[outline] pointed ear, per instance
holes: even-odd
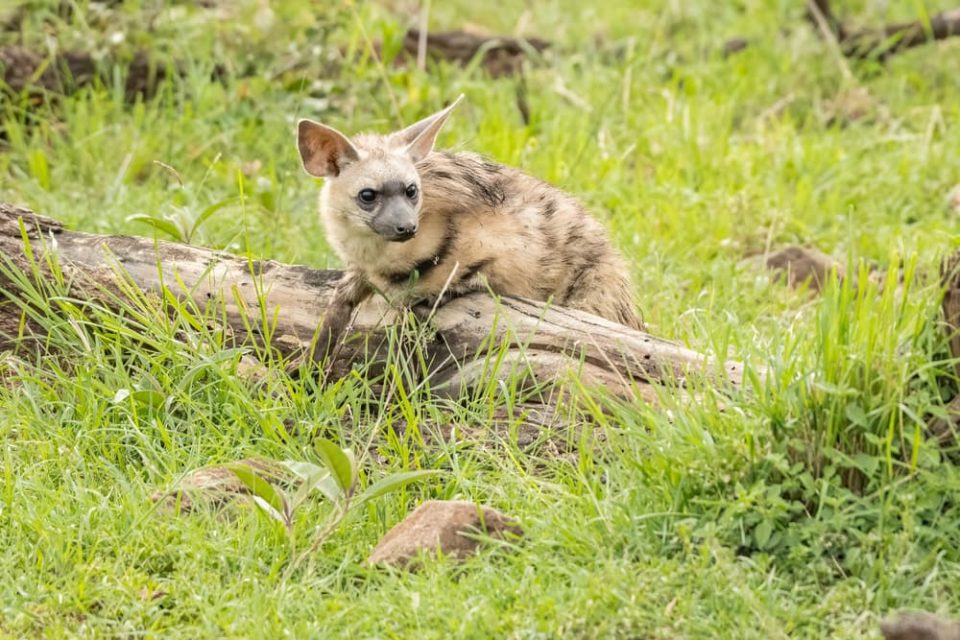
[[[348,138],[333,128],[302,118],[298,123],[298,137],[297,142],[304,170],[309,174],[316,177],[336,177],[345,165],[359,159],[359,154]]]
[[[392,135],[401,145],[405,145],[405,150],[413,162],[417,162],[429,154],[433,149],[437,135],[452,111],[464,98],[462,93],[454,102],[444,109]]]

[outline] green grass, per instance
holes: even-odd
[[[318,183],[302,174],[292,138],[296,117],[313,117],[348,131],[398,127],[438,108],[461,91],[468,96],[442,135],[441,146],[476,150],[565,187],[589,205],[630,260],[640,305],[653,332],[697,349],[772,369],[768,382],[729,400],[707,391],[701,406],[665,399],[671,415],[574,391],[573,410],[598,418],[604,439],[569,459],[519,449],[503,430],[481,443],[428,444],[420,435],[449,422],[487,430],[495,408],[516,402],[516,387],[491,385],[455,403],[409,383],[401,360],[386,381],[390,398],[362,373],[325,389],[276,374],[262,387],[238,376],[239,351],[224,350],[222,335],[190,323],[190,309],[170,319],[146,298],[118,314],[79,306],[54,282],[36,297],[54,356],[22,351],[0,361],[0,428],[3,474],[0,490],[0,634],[21,636],[299,637],[757,637],[858,638],[877,634],[878,619],[897,608],[960,611],[960,469],[922,435],[922,422],[957,386],[938,328],[937,260],[958,245],[957,218],[945,198],[960,177],[960,91],[957,41],[917,48],[887,63],[850,62],[851,78],[802,18],[801,3],[776,0],[582,3],[563,0],[523,3],[432,2],[431,29],[459,28],[465,21],[510,34],[518,24],[557,43],[525,76],[531,119],[525,126],[516,105],[517,80],[435,63],[424,71],[378,64],[368,49],[374,39],[394,51],[418,3],[234,2],[223,18],[190,2],[128,1],[114,6],[75,0],[71,16],[50,0],[14,1],[30,8],[21,33],[0,33],[0,42],[79,47],[123,59],[142,46],[185,66],[184,77],[162,84],[156,98],[130,104],[112,82],[38,105],[8,92],[0,96],[0,200],[23,204],[85,232],[153,234],[135,213],[190,222],[211,205],[225,202],[193,234],[193,243],[318,267],[336,267],[315,212]],[[283,532],[254,510],[166,519],[148,498],[194,468],[251,455],[303,459],[315,433],[361,449],[372,431],[406,423],[406,436],[377,436],[379,464],[365,460],[365,483],[388,473],[424,468],[444,473],[355,510],[310,561],[284,581],[290,551]],[[492,546],[464,565],[430,561],[417,574],[366,569],[361,562],[382,534],[425,498],[479,500],[521,518],[528,535],[515,549]],[[819,297],[786,288],[743,257],[792,242],[818,246],[858,271],[870,264],[891,272],[886,286],[833,284]],[[928,0],[896,4],[886,14],[867,2],[838,3],[858,23],[913,18],[952,3]],[[874,99],[863,118],[830,120],[832,102],[858,86]],[[306,540],[330,509],[317,501],[298,514],[297,537]],[[157,408],[115,398],[119,390],[156,390],[166,400]],[[728,59],[720,54],[724,39],[749,37],[750,48]]]

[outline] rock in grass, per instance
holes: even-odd
[[[421,552],[432,554],[439,552],[446,556],[462,559],[474,553],[480,544],[475,534],[485,534],[491,537],[504,538],[508,535],[523,536],[523,531],[513,519],[491,508],[464,501],[427,501],[385,535],[366,561],[371,565],[383,565],[406,566]]]
[[[216,465],[195,470],[186,476],[169,490],[156,492],[150,498],[155,502],[160,503],[160,508],[170,514],[188,513],[201,504],[214,508],[220,508],[238,499],[245,499],[249,494],[248,489],[228,467],[221,465]],[[269,482],[276,482],[289,475],[286,470],[268,460],[248,458],[236,462],[248,466],[258,475]]]
[[[881,629],[885,640],[960,640],[960,621],[950,621],[930,613],[905,613],[881,622]]]
[[[822,106],[822,117],[825,124],[847,126],[855,122],[867,119],[867,120],[882,119],[888,117],[888,110],[863,87],[856,87],[851,89],[843,90],[831,98],[825,100]]]
[[[787,282],[791,287],[798,288],[808,281],[811,291],[820,291],[827,281],[831,270],[836,269],[839,279],[844,278],[844,271],[843,266],[836,262],[833,258],[814,249],[797,246],[788,246],[767,256],[766,263],[767,268],[785,276]]]
[[[957,184],[948,192],[947,203],[949,209],[952,213],[960,215],[960,184]]]

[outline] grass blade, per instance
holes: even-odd
[[[250,492],[254,498],[255,503],[266,513],[283,524],[289,529],[291,525],[291,512],[287,501],[281,491],[265,480],[249,465],[241,463],[231,463],[223,466],[233,473]]]
[[[439,475],[441,471],[435,470],[419,470],[415,471],[398,473],[389,475],[377,481],[368,487],[359,497],[358,502],[361,503],[377,498],[400,489],[412,483],[428,477]]]
[[[326,439],[320,438],[315,443],[314,447],[339,487],[342,497],[348,494],[353,485],[354,474],[354,466],[348,453],[332,442]]]

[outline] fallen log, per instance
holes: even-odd
[[[519,38],[482,33],[474,33],[464,30],[440,32],[422,32],[414,27],[405,33],[403,44],[404,52],[418,60],[424,55],[455,62],[465,67],[479,55],[481,65],[494,77],[498,77],[518,74],[525,60],[531,52],[541,53],[552,45],[549,41],[537,37]]]
[[[81,51],[66,51],[51,55],[18,46],[0,46],[0,75],[5,89],[14,95],[27,91],[35,103],[45,102],[45,92],[66,95],[97,81],[110,83],[114,64],[125,69],[124,93],[130,101],[140,95],[146,98],[152,97],[163,80],[178,75],[182,72],[171,65],[158,60],[143,51],[136,52],[129,60],[110,59],[98,61],[93,54]]]
[[[171,294],[202,309],[217,305],[215,317],[226,323],[236,343],[257,343],[290,358],[309,353],[341,272],[244,258],[217,251],[139,237],[94,235],[66,230],[59,222],[0,202],[0,252],[8,265],[39,278],[49,257],[54,257],[74,299],[101,302],[123,294],[122,279],[143,291]],[[508,297],[498,302],[484,292],[455,299],[433,311],[429,319],[433,329],[423,341],[423,355],[432,388],[455,394],[482,381],[490,374],[482,356],[491,349],[503,349],[501,371],[509,371],[509,364],[521,367],[540,383],[552,382],[574,374],[585,386],[602,385],[617,395],[656,402],[657,388],[686,386],[690,374],[731,390],[743,384],[744,372],[741,363],[722,363],[676,344],[581,312]],[[357,310],[345,347],[333,354],[332,374],[344,375],[359,362],[384,362],[388,328],[396,314],[374,299]],[[0,349],[16,348],[18,332],[22,332],[24,302],[14,281],[0,277]],[[263,317],[276,321],[271,330],[263,330]]]

